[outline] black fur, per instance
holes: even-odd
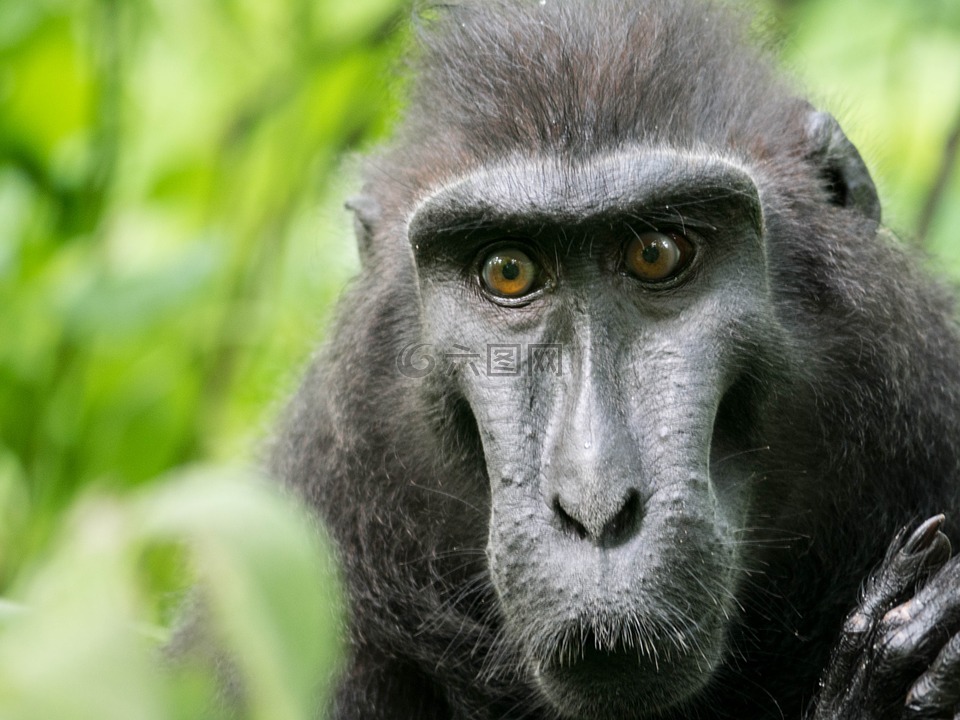
[[[748,362],[752,395],[722,408],[719,423],[746,423],[750,446],[733,444],[752,495],[748,524],[738,529],[736,603],[728,621],[722,662],[695,696],[660,714],[699,718],[800,717],[813,698],[846,613],[855,605],[859,586],[899,529],[926,516],[959,507],[960,350],[951,297],[918,268],[918,259],[879,230],[868,177],[852,147],[837,149],[835,136],[811,128],[811,111],[771,69],[770,59],[744,38],[744,19],[717,4],[670,0],[547,0],[543,2],[479,2],[429,10],[420,21],[409,107],[391,144],[368,162],[362,198],[354,202],[363,238],[363,270],[341,302],[338,320],[290,408],[273,450],[273,470],[317,508],[338,543],[349,595],[351,658],[336,701],[335,718],[554,718],[557,714],[540,691],[523,654],[524,639],[504,626],[504,609],[490,579],[487,554],[491,483],[475,415],[459,386],[435,373],[422,382],[397,372],[397,357],[425,335],[424,316],[408,222],[423,197],[471,173],[516,158],[549,158],[562,174],[566,168],[627,147],[689,149],[722,156],[746,169],[760,190],[766,270],[778,336],[775,357]]]

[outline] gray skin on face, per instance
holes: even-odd
[[[529,671],[550,703],[566,716],[625,717],[631,707],[645,712],[676,704],[704,687],[723,655],[725,630],[737,609],[737,527],[743,527],[751,501],[748,479],[736,463],[715,462],[744,439],[722,434],[716,422],[729,393],[746,394],[755,363],[774,364],[783,339],[770,303],[759,191],[745,170],[721,158],[638,148],[560,168],[517,159],[433,192],[412,215],[408,229],[417,264],[426,340],[448,360],[438,376],[456,384],[476,419],[490,482],[489,567],[509,631],[522,647]],[[683,232],[694,247],[694,258],[678,277],[654,285],[626,273],[622,254],[631,237],[650,228]],[[491,295],[479,281],[481,264],[493,246],[520,247],[539,267],[538,283],[516,302]],[[514,375],[477,370],[476,359],[495,346],[513,347],[518,361]],[[539,364],[536,353],[549,346],[559,354],[559,367]]]

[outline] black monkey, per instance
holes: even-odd
[[[716,4],[683,0],[483,0],[430,9],[422,23],[410,104],[391,144],[369,161],[363,193],[350,204],[356,214],[363,269],[342,303],[335,328],[290,408],[274,448],[273,470],[317,508],[339,545],[351,604],[350,657],[332,711],[338,720],[390,718],[847,718],[954,717],[960,706],[960,579],[941,517],[922,518],[959,509],[960,347],[951,298],[880,228],[879,202],[865,165],[833,119],[799,100],[744,37],[741,20]]]

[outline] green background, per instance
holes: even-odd
[[[208,717],[209,682],[199,673],[157,674],[154,659],[196,574],[210,578],[213,622],[227,646],[246,659],[254,718],[308,718],[317,668],[335,665],[339,604],[334,571],[308,521],[248,474],[279,407],[319,339],[335,298],[357,266],[349,218],[341,205],[355,184],[350,156],[386,137],[400,102],[398,58],[405,44],[405,4],[386,0],[0,0],[0,718],[131,718]],[[799,90],[836,115],[871,167],[883,198],[886,221],[937,273],[960,278],[960,172],[947,149],[960,121],[960,4],[953,0],[787,0],[755,3],[758,29],[772,40]]]

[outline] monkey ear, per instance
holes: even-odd
[[[372,241],[376,226],[379,222],[381,215],[380,205],[375,199],[368,195],[359,195],[347,200],[345,208],[354,213],[354,225],[361,263],[365,264],[372,251]]]
[[[808,115],[805,129],[809,150],[808,157],[819,166],[820,172],[832,195],[832,202],[837,205],[854,209],[878,223],[881,219],[881,208],[876,189],[865,164],[858,151],[845,135],[836,119],[828,113],[812,110]]]

